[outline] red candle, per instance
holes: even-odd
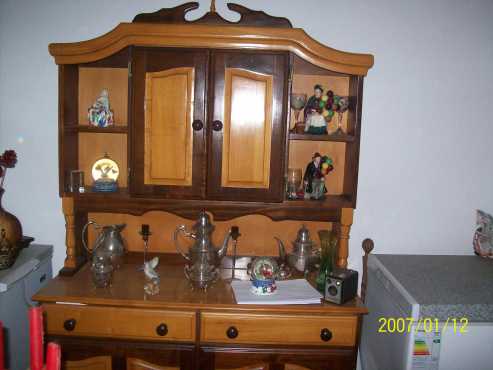
[[[43,328],[42,307],[32,307],[29,309],[30,331],[30,370],[43,370]]]
[[[0,370],[4,370],[4,347],[3,330],[3,324],[1,320],[0,323]]]
[[[61,368],[61,350],[60,346],[56,343],[50,342],[47,346],[47,355],[46,370],[60,370]]]

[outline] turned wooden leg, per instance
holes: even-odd
[[[62,207],[65,220],[66,234],[66,256],[65,260],[64,267],[70,269],[75,269],[77,265],[76,254],[76,248],[75,225],[74,203],[73,198],[69,197],[62,197]]]
[[[347,268],[347,261],[349,249],[349,245],[350,231],[353,221],[353,208],[343,208],[341,211],[341,218],[339,223],[337,226],[338,228],[339,244],[337,262],[337,267],[343,268]]]
[[[66,256],[63,269],[59,273],[62,275],[73,275],[84,263],[86,259],[85,255],[82,251],[81,242],[81,238],[77,236],[81,229],[87,218],[84,215],[78,214],[75,210],[73,197],[62,197],[62,208],[66,224]]]

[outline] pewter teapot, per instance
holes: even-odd
[[[300,272],[307,272],[315,269],[315,265],[319,262],[320,256],[315,244],[311,239],[308,229],[304,225],[298,230],[297,238],[293,243],[293,249],[291,253],[286,253],[286,249],[281,239],[275,237],[278,243],[279,249],[279,256],[281,263],[287,263],[288,266]]]
[[[114,267],[117,268],[121,265],[121,260],[125,252],[125,243],[123,237],[121,236],[121,232],[127,224],[104,225],[100,225],[90,220],[82,229],[82,241],[85,248],[89,253],[93,255],[93,259],[95,262],[99,258],[109,257]],[[91,224],[96,229],[100,229],[101,231],[97,237],[92,248],[90,250],[88,247],[85,240],[85,234],[87,229]]]
[[[174,240],[176,249],[189,263],[185,268],[185,275],[191,281],[193,285],[204,289],[218,277],[218,272],[217,268],[220,264],[221,259],[226,255],[229,241],[232,235],[231,230],[227,233],[220,248],[216,248],[212,243],[212,236],[215,226],[211,223],[209,215],[205,211],[201,211],[197,221],[192,227],[192,232],[188,232],[184,225],[178,226],[174,233]],[[184,253],[178,241],[178,237],[181,232],[186,237],[194,240],[193,245],[189,248],[188,253]]]

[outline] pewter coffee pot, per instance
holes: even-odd
[[[316,246],[310,237],[309,231],[304,225],[298,230],[297,238],[293,243],[293,249],[291,253],[286,253],[286,249],[281,239],[275,237],[278,243],[279,249],[279,256],[281,263],[286,262],[288,266],[297,270],[297,271],[304,272],[310,271],[315,269],[315,265],[319,262],[320,256]]]
[[[188,232],[184,225],[178,226],[174,233],[174,240],[176,249],[189,263],[185,268],[185,274],[195,287],[204,288],[204,289],[218,278],[218,267],[222,258],[226,255],[229,240],[231,236],[231,230],[227,233],[220,248],[216,248],[212,243],[212,234],[215,227],[211,222],[209,216],[205,211],[201,211],[197,221],[192,227],[192,232]],[[193,245],[189,248],[188,253],[184,253],[179,243],[178,237],[181,232],[186,237],[194,240]]]
[[[102,258],[109,257],[115,269],[121,265],[121,260],[125,252],[125,242],[120,233],[127,224],[104,225],[100,225],[90,220],[82,229],[82,239],[84,247],[89,253],[93,255],[93,261],[95,261]],[[96,229],[102,230],[101,231],[95,241],[93,247],[89,249],[85,240],[85,234],[87,229],[91,224]]]

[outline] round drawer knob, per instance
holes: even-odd
[[[221,131],[223,127],[223,123],[221,121],[217,120],[215,120],[214,122],[213,120],[212,127],[214,131]]]
[[[332,333],[329,329],[325,328],[323,328],[320,334],[321,340],[326,342],[330,340],[332,337]]]
[[[227,337],[231,339],[235,339],[238,335],[239,333],[237,328],[233,326],[232,326],[228,328],[226,332]]]
[[[193,130],[198,131],[202,130],[203,126],[203,122],[200,120],[195,120],[192,122],[192,126]]]
[[[65,330],[69,331],[73,331],[75,329],[76,325],[76,320],[74,319],[69,319],[65,320],[63,325]]]
[[[156,327],[156,333],[160,336],[164,336],[168,333],[168,329],[166,324],[162,323]]]

